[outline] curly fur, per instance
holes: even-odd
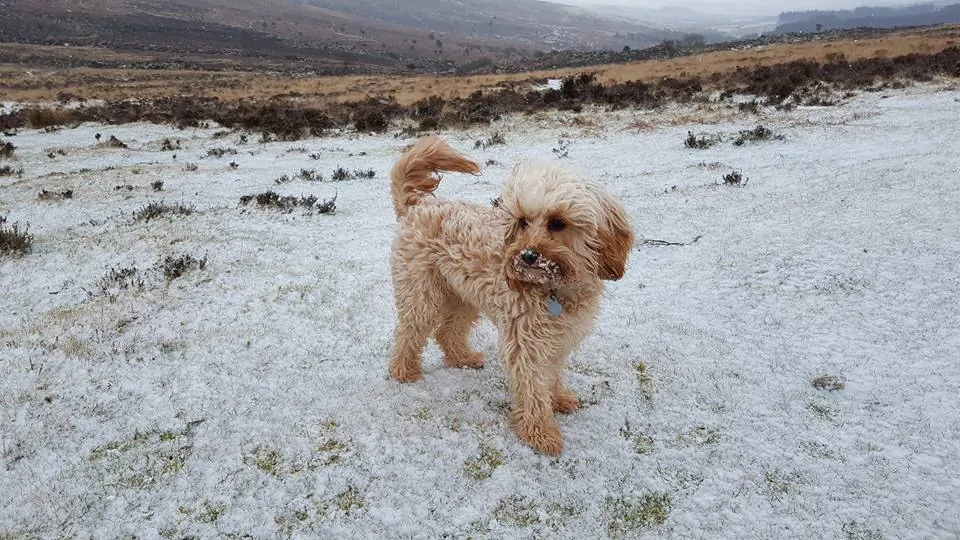
[[[447,366],[481,368],[485,357],[468,345],[469,333],[481,314],[494,322],[500,334],[499,347],[513,404],[511,420],[518,437],[535,449],[550,454],[560,454],[564,443],[553,412],[571,413],[579,407],[577,396],[563,385],[562,374],[567,359],[593,328],[605,280],[621,279],[634,238],[625,210],[599,184],[570,171],[546,163],[526,162],[517,165],[504,184],[496,206],[438,199],[431,196],[440,183],[439,173],[449,171],[476,173],[480,168],[434,135],[420,140],[398,160],[391,173],[391,191],[398,222],[390,260],[397,312],[394,349],[388,372],[401,383],[420,379],[422,350],[432,334],[440,348]],[[563,309],[559,316],[550,313],[553,301]]]

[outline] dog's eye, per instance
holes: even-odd
[[[555,218],[550,220],[547,225],[548,230],[552,232],[558,232],[562,231],[566,228],[567,224],[564,220]]]
[[[528,227],[528,223],[526,219],[522,218],[518,220],[518,225],[521,229],[525,229]]]

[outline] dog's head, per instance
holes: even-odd
[[[552,165],[534,162],[523,162],[515,167],[511,176],[505,183],[498,204],[505,212],[509,221],[506,235],[504,272],[509,285],[514,289],[526,284],[546,286],[581,282],[594,277],[606,280],[617,280],[623,276],[627,259],[634,242],[634,236],[624,209],[596,182],[586,179],[574,172]]]

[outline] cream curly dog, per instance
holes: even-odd
[[[564,442],[553,412],[571,413],[580,406],[577,396],[563,385],[562,374],[568,356],[592,330],[605,280],[621,279],[634,239],[625,211],[599,184],[552,165],[531,163],[517,164],[493,206],[436,199],[432,194],[441,181],[439,172],[479,173],[479,167],[433,135],[420,140],[400,158],[391,171],[391,193],[399,225],[391,252],[391,267],[397,313],[394,350],[388,373],[399,382],[412,382],[421,378],[421,354],[432,334],[450,366],[481,368],[485,357],[468,345],[469,332],[482,313],[499,329],[500,352],[513,402],[511,417],[516,434],[534,449],[550,454],[561,453]]]

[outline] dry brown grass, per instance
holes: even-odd
[[[586,71],[594,72],[601,83],[623,82],[632,80],[651,81],[667,77],[708,76],[717,73],[728,73],[739,67],[767,66],[800,59],[823,61],[830,54],[842,53],[849,60],[878,57],[891,57],[913,53],[935,53],[960,42],[960,26],[905,31],[873,38],[828,40],[715,52],[666,60],[642,61],[622,64],[519,73],[461,76],[404,76],[370,75],[339,77],[303,77],[235,71],[161,70],[130,70],[81,68],[59,69],[26,69],[21,65],[0,65],[0,89],[8,100],[31,102],[52,101],[64,96],[97,99],[149,98],[190,95],[227,99],[260,99],[282,96],[302,98],[305,105],[320,106],[338,102],[357,101],[369,96],[393,95],[399,104],[406,105],[434,94],[446,98],[464,97],[477,90],[565,76]],[[48,56],[56,53],[105,59],[144,58],[105,50],[84,48],[40,47]],[[24,48],[32,46],[3,44],[0,48]]]

